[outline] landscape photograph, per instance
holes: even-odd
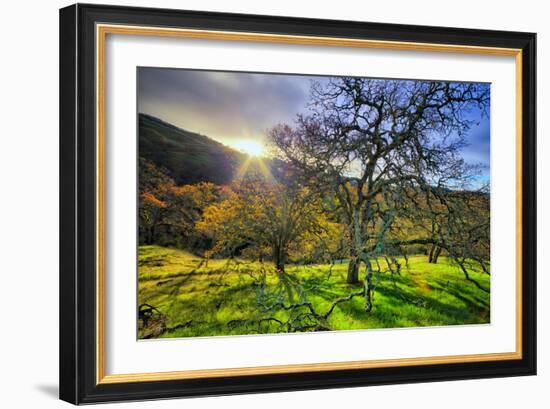
[[[179,68],[137,67],[138,204],[138,252],[136,323],[138,339],[226,336],[490,324],[491,284],[490,241],[490,84],[429,79],[403,79],[200,70]]]

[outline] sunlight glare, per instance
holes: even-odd
[[[264,152],[264,147],[259,141],[247,139],[242,140],[238,141],[234,144],[238,149],[250,156],[261,156]]]

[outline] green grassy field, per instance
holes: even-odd
[[[140,246],[139,251],[138,303],[156,307],[146,327],[140,325],[139,338],[207,336],[281,332],[280,326],[264,319],[268,316],[286,322],[292,313],[284,310],[262,311],[257,302],[258,293],[257,276],[262,266],[267,272],[265,278],[265,291],[280,291],[281,281],[268,263],[221,260],[205,260],[184,251],[156,246]],[[490,296],[465,280],[461,272],[442,256],[437,264],[429,264],[426,256],[411,256],[399,275],[386,272],[377,275],[375,279],[374,307],[370,313],[365,312],[364,298],[360,297],[338,304],[326,322],[327,327],[334,330],[346,330],[488,323],[490,318]],[[352,286],[345,283],[347,263],[334,264],[329,277],[330,265],[297,266],[289,265],[286,270],[298,292],[289,292],[290,297],[311,302],[317,311],[324,313],[336,299],[360,289],[362,285]],[[489,288],[489,276],[471,272],[472,277],[485,287]]]

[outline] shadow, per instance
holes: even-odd
[[[360,301],[360,303],[355,302],[350,300],[350,301],[338,304],[338,307],[342,313],[349,317],[352,317],[355,321],[368,320],[375,321],[377,324],[380,320],[378,318],[378,311],[372,312],[369,313],[365,311],[364,303],[364,299],[362,296],[361,298],[357,297]]]
[[[58,385],[53,385],[49,384],[51,385],[35,385],[35,389],[41,392],[45,395],[57,400],[59,397],[59,389]]]
[[[460,292],[453,293],[447,289],[443,289],[440,291],[445,291],[464,303],[466,308],[457,306],[449,303],[442,302],[434,298],[434,296],[412,296],[417,300],[423,300],[426,304],[421,308],[434,310],[445,316],[451,326],[453,322],[460,324],[471,323],[471,314],[483,315],[484,311],[469,299],[461,295]],[[389,298],[400,299],[406,302],[408,301],[402,298],[403,293],[399,290],[385,287],[379,287],[375,290]],[[420,325],[424,325],[421,321],[415,322]]]
[[[429,285],[432,289],[446,292],[449,294],[462,301],[466,304],[479,309],[489,308],[490,304],[488,301],[476,294],[477,288],[470,286],[467,290],[463,287],[459,287],[456,283],[450,284],[445,283],[444,280],[433,280],[435,285]]]

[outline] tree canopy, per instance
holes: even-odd
[[[372,309],[371,295],[373,270],[372,260],[390,250],[402,249],[406,244],[433,243],[448,249],[457,261],[471,258],[471,251],[457,242],[465,227],[464,212],[473,210],[468,205],[467,195],[458,195],[454,193],[468,188],[477,170],[464,162],[459,151],[465,144],[464,135],[473,123],[468,114],[474,109],[486,112],[489,101],[489,88],[484,84],[396,80],[384,80],[344,77],[331,79],[328,83],[317,83],[312,87],[309,115],[298,115],[295,125],[282,124],[275,127],[269,133],[279,158],[291,166],[302,184],[334,195],[336,199],[332,211],[337,212],[346,226],[350,260],[348,272],[348,283],[357,283],[361,263],[366,264],[365,285],[366,310]],[[410,240],[395,239],[396,230],[408,218],[413,223],[421,219],[428,219],[439,225],[437,214],[440,208],[445,208],[445,231],[450,234],[453,229],[461,229],[442,240],[442,231]]]

